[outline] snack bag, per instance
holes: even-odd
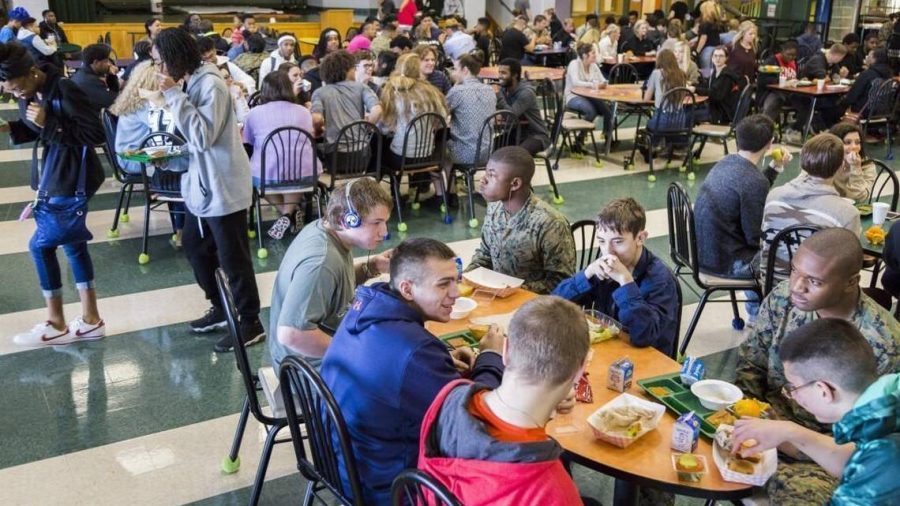
[[[696,357],[686,356],[681,368],[680,377],[683,385],[688,386],[704,378],[705,372],[705,366],[702,360]]]
[[[588,378],[588,372],[584,372],[582,376],[579,379],[576,385],[576,401],[584,403],[593,403],[593,393]]]
[[[617,360],[610,365],[608,372],[608,377],[607,388],[620,392],[625,392],[631,387],[634,368],[633,362],[625,356]]]
[[[693,411],[689,411],[678,418],[673,426],[671,442],[671,448],[676,451],[684,453],[690,453],[697,449],[701,420]]]

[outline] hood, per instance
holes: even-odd
[[[892,69],[888,64],[876,63],[869,67],[869,68],[877,73],[884,79],[888,79],[892,78]]]
[[[279,62],[291,62],[296,63],[293,53],[289,59],[284,58],[280,53],[278,47],[276,49],[270,52],[269,57],[274,58]]]
[[[478,384],[461,385],[449,393],[442,406],[437,421],[428,437],[428,455],[433,456],[506,463],[533,463],[553,461],[559,458],[562,451],[560,446],[551,438],[541,442],[519,443],[507,443],[496,440],[487,433],[482,422],[471,415],[468,410],[468,406],[474,394],[487,388]]]
[[[884,438],[891,434],[900,432],[900,374],[888,374],[880,378],[863,392],[853,409],[844,416],[838,423],[833,426],[834,437],[837,444],[844,444],[850,442],[862,443],[873,440]]]
[[[419,312],[404,301],[392,291],[387,283],[376,283],[370,286],[362,286],[357,289],[355,297],[351,303],[350,308],[342,322],[342,326],[349,332],[353,334],[359,334],[371,326],[384,321],[398,322],[403,321],[420,325],[424,325],[424,319]]]
[[[210,63],[204,63],[199,67],[197,68],[191,76],[187,84],[188,91],[196,86],[199,86],[212,76],[222,79],[217,67]]]

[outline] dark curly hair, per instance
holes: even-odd
[[[153,43],[157,50],[161,60],[164,64],[169,75],[176,81],[183,78],[186,74],[193,73],[201,64],[201,54],[196,41],[188,32],[178,28],[166,28],[161,31]]]
[[[35,65],[34,60],[25,47],[17,43],[0,44],[0,81],[7,81],[25,76]]]
[[[356,63],[354,56],[349,53],[345,50],[338,50],[326,56],[322,61],[319,67],[319,72],[323,81],[328,84],[334,84],[345,80],[348,72],[355,67]]]

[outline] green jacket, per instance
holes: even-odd
[[[868,388],[857,401],[856,405],[833,427],[835,442],[839,444],[855,443],[857,447],[845,467],[842,478],[831,499],[831,505],[862,505],[871,506],[900,504],[900,427],[900,374],[890,374],[883,376]]]

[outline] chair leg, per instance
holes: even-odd
[[[262,489],[264,484],[266,472],[268,467],[276,435],[283,426],[281,425],[274,425],[269,427],[268,433],[265,441],[252,490],[250,499],[248,503],[251,506],[255,506],[258,504]]]
[[[555,178],[553,174],[553,169],[551,166],[550,161],[548,157],[542,157],[544,161],[549,181],[554,194],[553,202],[556,204],[560,204],[564,203],[564,198],[560,195],[557,184],[555,181]]]
[[[400,190],[399,179],[396,174],[392,173],[391,172],[390,177],[392,186],[394,190],[395,199],[395,204],[397,212],[398,226],[398,231],[403,232],[407,231],[407,226],[402,217],[402,205],[400,195]]]
[[[142,242],[142,251],[139,257],[139,264],[145,264],[149,262],[148,246],[149,236],[149,227],[152,199],[150,189],[145,189],[145,199]]]
[[[726,137],[722,139],[723,145],[724,153],[726,156],[730,154],[729,152],[728,143],[728,138]]]
[[[699,321],[700,316],[711,293],[709,290],[705,290],[701,297],[697,307],[692,317],[691,321],[683,339],[678,353],[683,356],[690,342],[693,333]]]
[[[245,397],[243,405],[237,426],[235,432],[231,449],[223,465],[223,470],[227,473],[231,474],[238,470],[240,465],[239,458],[239,453],[249,414],[249,397]]]
[[[474,172],[466,169],[465,175],[467,190],[468,212],[469,226],[473,228],[478,227],[478,222],[475,217],[474,204]]]
[[[452,217],[450,213],[447,185],[443,174],[443,170],[439,168],[438,173],[438,182],[442,195],[443,206],[444,210],[443,214],[442,219],[445,224],[452,224]]]
[[[591,140],[593,146],[596,164],[599,166],[602,162],[600,158],[600,153],[595,137],[593,129],[589,132]]]
[[[263,221],[261,207],[261,199],[258,193],[254,189],[254,201],[256,224],[257,237],[258,245],[258,255],[263,251],[264,247],[263,243],[262,224]]]
[[[128,186],[128,191],[125,203],[122,219],[127,222],[128,220],[123,217],[130,215],[129,213],[130,206],[134,185],[132,184]]]
[[[122,208],[126,194],[131,185],[130,183],[125,183],[120,190],[117,204],[116,209],[114,214],[114,218],[112,226],[108,235],[111,237],[117,237],[118,235],[117,229]]]
[[[878,276],[880,272],[881,263],[881,259],[878,258],[873,266],[871,282],[870,283],[870,288],[877,288]]]
[[[304,506],[311,506],[315,497],[314,492],[314,481],[308,481],[302,504]]]

